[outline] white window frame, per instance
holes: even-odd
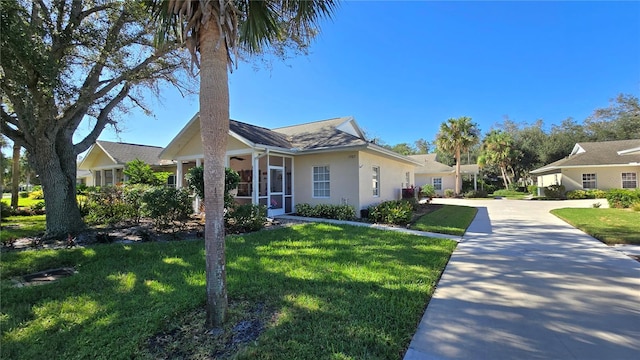
[[[434,190],[442,190],[442,177],[435,177],[433,178],[432,179],[432,185],[434,188]],[[436,185],[436,180],[440,181],[438,185]]]
[[[372,166],[372,193],[373,197],[379,197],[380,195],[380,166]]]
[[[625,189],[634,189],[638,187],[637,174],[638,173],[632,172],[625,172],[621,173],[622,184],[622,188]],[[625,183],[633,183],[633,186],[625,186]],[[630,177],[626,179],[625,178],[625,177]]]
[[[597,189],[597,174],[595,173],[583,173],[582,176],[582,185],[583,189]],[[593,183],[593,187],[584,185],[588,183]],[[591,176],[593,177],[591,180]]]
[[[331,194],[330,175],[330,165],[319,165],[317,166],[312,166],[312,198],[330,198]],[[321,188],[317,187],[321,184],[325,185]],[[315,170],[322,170],[322,172],[318,171]],[[322,176],[322,178],[319,177]]]

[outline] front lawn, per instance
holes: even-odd
[[[39,203],[45,201],[42,199],[36,199],[18,197],[18,207],[24,207],[28,208],[33,206]],[[11,199],[10,196],[8,197],[3,197],[1,201],[8,205],[12,204],[11,203]]]
[[[227,237],[227,274],[229,297],[232,307],[228,329],[263,329],[261,336],[240,354],[240,358],[261,359],[387,359],[400,358],[406,350],[438,279],[455,247],[455,242],[367,228],[324,224],[306,224],[292,227]],[[4,253],[0,266],[2,295],[0,299],[3,358],[20,359],[61,358],[214,358],[242,336],[210,335],[205,332],[189,333],[193,320],[185,320],[198,313],[205,301],[204,246],[203,241],[182,241],[132,244],[99,245],[82,249],[26,251]],[[51,284],[18,288],[12,286],[8,278],[32,272],[64,266],[75,268],[79,273]],[[165,340],[184,330],[188,333],[189,345]],[[256,326],[256,318],[264,320]]]
[[[2,219],[1,225],[2,227],[0,238],[3,242],[9,239],[14,239],[37,236],[45,232],[46,224],[46,215],[34,215],[32,216],[12,216]]]
[[[435,211],[427,214],[418,219],[411,227],[412,229],[422,231],[439,233],[462,236],[473,220],[477,212],[477,208],[465,206],[444,205],[441,209]]]
[[[564,208],[552,210],[551,213],[577,228],[609,245],[618,244],[633,244],[640,245],[640,212],[636,212],[630,209],[600,208]]]

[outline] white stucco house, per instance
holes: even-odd
[[[299,203],[320,204],[348,204],[353,206],[359,216],[359,210],[380,202],[400,198],[402,188],[415,184],[414,172],[420,161],[401,155],[368,141],[353,117],[343,117],[278,128],[270,129],[230,119],[230,129],[228,134],[226,158],[227,166],[239,172],[241,179],[236,197],[237,202],[267,205],[269,217],[295,212],[295,205]],[[176,187],[186,186],[184,175],[192,167],[203,164],[203,150],[200,132],[200,119],[197,113],[161,152],[158,157],[163,161],[176,162]]]
[[[639,187],[638,180],[638,174],[640,170],[640,139],[629,140],[594,142],[584,142],[576,144],[568,157],[529,172],[537,177],[537,184],[539,188],[555,185],[564,185],[567,191],[582,189],[597,189],[604,190],[616,188],[634,189]]]
[[[78,182],[90,186],[97,186],[114,185],[122,183],[126,180],[123,172],[126,164],[127,163],[136,159],[141,160],[150,165],[156,171],[160,171],[175,172],[175,164],[171,161],[161,160],[159,156],[163,149],[162,147],[99,140],[89,148],[86,154],[78,164],[77,168],[78,172],[77,176]]]
[[[427,184],[433,185],[437,195],[443,196],[446,189],[450,189],[455,191],[455,167],[438,162],[436,153],[431,153],[427,154],[411,155],[409,157],[417,161],[420,165],[415,168],[415,180],[416,186],[421,187]],[[475,164],[469,165],[461,165],[461,176],[467,176],[474,179],[474,190],[477,190],[477,177],[479,173],[479,167]],[[461,192],[461,187],[457,192]],[[459,185],[462,186],[462,181]]]

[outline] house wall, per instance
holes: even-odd
[[[303,155],[299,155],[295,157],[294,170],[294,188],[295,204],[308,203],[312,205],[325,204],[346,204],[353,205],[358,210],[360,205],[359,200],[358,182],[353,180],[358,179],[358,159],[357,152],[352,151],[350,152],[343,152]],[[312,175],[314,166],[323,166],[328,165],[330,170],[330,198],[313,198],[313,182]]]
[[[538,175],[537,178],[537,185],[540,189],[549,186],[553,185],[562,184],[563,182],[563,175],[560,173],[551,173],[553,174],[548,174]],[[542,191],[539,195],[543,195]]]
[[[596,173],[596,185],[598,189],[605,190],[613,188],[622,188],[622,172],[635,172],[637,177],[640,176],[640,166],[616,166],[614,167],[594,167],[576,168],[562,169],[562,183],[565,187],[567,191],[579,189],[582,189],[582,174],[589,173]]]
[[[359,193],[359,207],[356,207],[356,215],[359,216],[359,210],[384,201],[401,199],[402,194],[401,190],[406,184],[406,172],[410,172],[410,184],[415,184],[414,165],[401,162],[390,158],[367,152],[362,151],[358,153],[359,158],[358,161]],[[372,170],[373,166],[379,166],[380,170],[380,195],[374,197],[372,187]]]
[[[444,190],[449,189],[455,189],[455,174],[444,173],[442,174],[415,174],[415,178],[416,186],[421,187],[427,184],[433,185],[433,178],[438,178],[438,177],[442,178],[442,190],[436,190],[436,195],[444,196]]]
[[[175,156],[175,158],[187,157],[191,157],[201,155],[204,153],[201,139],[200,132],[196,132],[198,133],[194,134]]]

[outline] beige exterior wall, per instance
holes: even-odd
[[[414,177],[415,166],[376,154],[367,152],[359,152],[359,164],[357,165],[359,178],[359,207],[356,207],[356,215],[359,216],[359,210],[384,201],[401,199],[402,193],[401,189],[406,185],[406,172],[410,173],[410,181],[409,185],[415,184],[415,175]],[[379,196],[373,196],[373,166],[378,166],[380,169],[380,192]]]
[[[175,156],[175,158],[187,157],[191,157],[195,156],[202,155],[204,151],[203,152],[202,140],[201,142],[200,132],[198,132],[192,136],[186,144],[180,150]]]
[[[296,156],[294,160],[294,196],[295,204],[302,203],[308,203],[312,205],[325,204],[348,204],[355,207],[357,213],[359,208],[358,185],[358,159],[357,152],[353,151],[349,152],[343,152],[303,155]],[[314,166],[329,166],[330,176],[330,198],[313,198],[313,182],[312,175]]]
[[[416,182],[417,186],[421,187],[427,184],[433,185],[433,178],[442,178],[442,189],[436,191],[436,195],[444,196],[444,191],[447,189],[455,189],[455,174],[446,173],[442,174],[415,174]]]
[[[567,191],[579,189],[582,189],[582,174],[592,173],[596,173],[596,186],[598,189],[605,190],[613,188],[622,188],[622,173],[632,172],[637,174],[636,175],[637,180],[640,175],[640,166],[619,166],[614,167],[596,167],[576,168],[562,169],[562,183],[565,187]]]
[[[541,188],[553,185],[561,184],[563,180],[562,179],[562,174],[560,173],[554,173],[556,174],[551,174],[539,175],[537,178],[537,185],[540,189]]]

